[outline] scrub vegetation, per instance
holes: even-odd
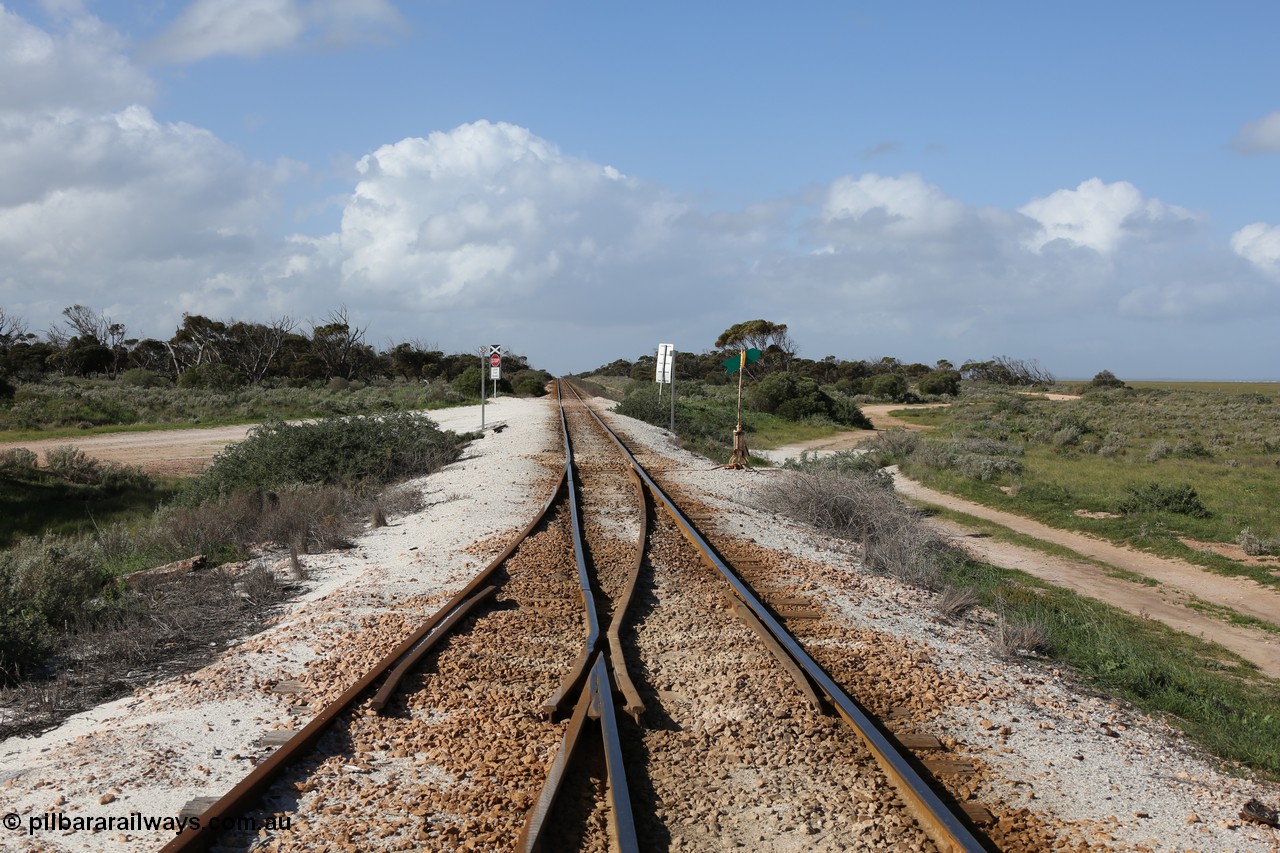
[[[932,487],[1068,529],[1081,530],[1165,556],[1178,556],[1220,573],[1243,575],[1270,586],[1280,586],[1276,565],[1256,564],[1216,554],[1203,544],[1239,545],[1248,556],[1263,556],[1280,551],[1280,519],[1273,509],[1280,504],[1280,390],[1239,392],[1177,388],[1133,388],[1090,385],[1079,399],[1051,400],[989,388],[972,390],[946,409],[894,413],[904,417],[924,416],[935,429],[915,440],[915,449],[901,460],[904,471]]]
[[[900,502],[879,465],[899,458],[914,442],[903,442],[903,434],[885,433],[866,447],[871,453],[844,453],[790,463],[798,476],[776,481],[762,497],[762,508],[792,517],[850,541],[870,569],[937,592],[937,609],[946,619],[966,619],[989,633],[996,651],[1070,668],[1088,685],[1125,698],[1144,711],[1163,716],[1224,762],[1280,779],[1280,685],[1259,676],[1253,666],[1220,647],[1015,571],[1004,570],[969,559],[924,525],[922,514]]]
[[[291,581],[248,557],[270,555],[298,577],[304,571],[297,555],[342,547],[367,524],[411,507],[417,498],[394,483],[436,470],[456,458],[466,437],[443,431],[416,410],[462,402],[480,392],[477,354],[449,355],[414,342],[377,351],[341,310],[304,330],[287,318],[267,323],[220,321],[188,314],[168,341],[129,338],[125,326],[81,305],[64,310],[65,323],[38,336],[0,308],[0,440],[67,437],[38,464],[36,454],[18,446],[0,454],[0,733],[31,730],[126,689],[166,667],[199,661],[218,643],[266,618]],[[246,441],[228,448],[204,474],[186,481],[153,479],[138,468],[95,460],[74,446],[74,436],[101,431],[265,421]],[[507,354],[498,390],[541,395],[550,376]],[[461,381],[471,370],[476,391]],[[292,425],[285,418],[314,419]]]

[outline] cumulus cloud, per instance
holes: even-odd
[[[1248,225],[1233,234],[1230,241],[1232,249],[1239,255],[1264,270],[1280,273],[1280,226],[1270,226],[1265,223],[1260,222]]]
[[[301,42],[342,43],[374,38],[388,30],[402,26],[401,16],[387,0],[241,0],[194,0],[164,32],[143,48],[143,55],[156,62],[190,63],[221,55],[252,57],[293,47]]]
[[[71,14],[61,32],[53,33],[40,29],[0,5],[0,81],[0,112],[54,111],[60,109],[116,109],[132,103],[145,103],[152,97],[153,83],[124,55],[122,38],[98,19],[82,13]]]
[[[519,126],[482,121],[384,146],[358,161],[360,179],[342,216],[343,287],[423,310],[502,304],[507,309],[553,314],[576,302],[583,320],[618,312],[617,300],[626,300],[629,318],[671,310],[660,294],[684,291],[690,305],[700,300],[688,285],[716,279],[715,266],[737,266],[725,247],[749,245],[755,237],[751,215],[706,217],[672,194],[628,177],[609,165],[564,155],[552,144]]]
[[[1172,224],[1193,222],[1195,217],[1185,209],[1144,197],[1137,187],[1124,181],[1107,184],[1095,177],[1082,183],[1074,190],[1061,189],[1046,197],[1033,200],[1019,209],[1020,213],[1036,221],[1040,227],[1027,241],[1027,248],[1037,252],[1055,240],[1064,240],[1073,245],[1089,248],[1104,255],[1111,255],[1124,239],[1145,235],[1158,235],[1160,230]]]
[[[1280,153],[1280,110],[1262,118],[1245,123],[1238,132],[1232,143],[1232,147],[1241,153],[1250,154]]]
[[[900,177],[885,177],[872,173],[855,178],[848,176],[837,179],[829,188],[821,214],[823,221],[837,232],[865,234],[870,233],[889,239],[908,239],[935,236],[949,232],[958,225],[964,213],[964,206],[948,197],[937,186],[927,185],[919,174],[906,174]]]

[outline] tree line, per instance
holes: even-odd
[[[1055,383],[1054,375],[1034,361],[999,355],[988,360],[966,360],[958,366],[944,358],[932,365],[916,362],[907,363],[893,357],[865,360],[846,360],[830,354],[816,360],[800,357],[787,325],[759,319],[733,324],[717,337],[712,347],[699,353],[679,352],[675,361],[676,381],[700,381],[715,385],[737,380],[726,374],[723,362],[742,349],[757,348],[763,356],[746,370],[751,379],[781,373],[815,381],[850,396],[862,394],[899,401],[906,399],[913,384],[921,395],[957,395],[962,379],[1012,387],[1045,387]],[[656,369],[656,355],[644,354],[633,360],[620,359],[598,367],[593,373],[653,381]]]
[[[0,308],[0,380],[38,382],[51,375],[116,378],[129,371],[133,380],[151,376],[187,387],[223,389],[268,383],[305,384],[333,380],[368,381],[376,378],[454,382],[472,370],[478,395],[479,369],[476,353],[448,353],[415,340],[397,343],[381,351],[368,342],[367,328],[352,321],[345,307],[334,310],[321,320],[303,323],[285,316],[262,322],[233,319],[221,320],[197,314],[184,314],[173,335],[167,339],[130,337],[127,325],[79,303],[63,310],[60,320],[41,333],[32,332],[24,319]],[[539,394],[550,374],[532,369],[523,355],[503,354],[501,390]]]

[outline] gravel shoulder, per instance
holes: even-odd
[[[27,821],[52,811],[74,817],[173,816],[191,797],[221,795],[268,752],[256,742],[267,730],[300,728],[327,699],[337,695],[467,580],[540,505],[559,459],[552,409],[546,401],[503,399],[489,411],[508,428],[473,443],[462,460],[420,482],[427,508],[360,537],[354,550],[304,558],[310,578],[306,595],[282,610],[271,629],[230,645],[212,665],[81,714],[42,736],[0,741],[0,812],[19,815],[20,831],[0,830],[0,848],[23,850],[155,850],[169,835],[164,832],[26,832]],[[1069,677],[1041,661],[1007,661],[996,656],[990,637],[995,616],[977,611],[952,624],[933,613],[931,594],[865,572],[849,546],[757,509],[757,493],[777,472],[725,471],[678,449],[665,431],[627,420],[627,431],[667,459],[668,475],[707,504],[727,511],[722,530],[749,547],[769,550],[777,581],[813,597],[822,614],[824,654],[857,662],[883,648],[865,670],[911,709],[913,723],[981,765],[979,796],[1093,849],[1268,851],[1280,846],[1280,832],[1241,822],[1237,814],[1249,798],[1280,805],[1280,786],[1224,775],[1169,727],[1114,701],[1079,690]],[[444,427],[462,430],[478,427],[478,411],[470,408],[431,413]],[[299,692],[279,692],[287,682],[299,685]]]

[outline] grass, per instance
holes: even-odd
[[[1280,399],[1256,391],[1263,383],[1242,384],[1196,383],[1212,390],[1169,388],[1091,392],[1079,400],[1051,401],[990,392],[970,394],[948,409],[896,412],[897,416],[927,415],[933,423],[924,448],[902,464],[904,471],[928,485],[992,507],[1032,517],[1056,527],[1086,532],[1164,556],[1180,558],[1222,574],[1246,576],[1270,586],[1280,586],[1280,580],[1264,567],[1250,566],[1182,545],[1179,536],[1205,542],[1234,543],[1246,528],[1263,539],[1276,539],[1280,529],[1274,507],[1280,504]],[[1083,519],[1073,513],[1078,509],[1118,513],[1135,495],[1146,496],[1152,489],[1170,492],[1184,486],[1192,490],[1208,512],[1204,517],[1164,510],[1144,509],[1113,519]],[[974,465],[994,454],[1003,457],[1004,466]],[[982,472],[985,481],[964,472]]]
[[[1226,576],[1245,576],[1269,587],[1280,588],[1280,580],[1266,567],[1243,564],[1217,554],[1187,547],[1177,538],[1182,535],[1201,541],[1233,542],[1240,526],[1259,524],[1268,530],[1274,523],[1268,506],[1260,506],[1239,521],[1225,526],[1221,518],[1197,519],[1166,512],[1146,512],[1114,519],[1090,519],[1076,516],[1073,509],[1112,510],[1123,486],[1104,472],[1092,480],[1078,469],[1059,479],[1034,468],[1034,458],[1020,477],[1021,487],[1016,495],[1005,494],[994,485],[973,480],[953,471],[936,469],[910,461],[902,467],[905,473],[931,487],[998,509],[1033,518],[1054,527],[1091,534],[1161,556],[1178,558]],[[1207,505],[1215,506],[1213,495],[1203,493]]]
[[[925,426],[935,427],[944,423],[947,417],[947,410],[943,407],[931,407],[929,408],[908,408],[889,410],[888,415],[913,423]]]
[[[864,567],[940,592],[940,608],[969,590],[994,615],[993,645],[1010,653],[1033,637],[1042,657],[1072,669],[1089,686],[1127,699],[1144,712],[1164,716],[1223,761],[1250,767],[1273,779],[1280,779],[1280,682],[1260,676],[1252,664],[1217,645],[1050,584],[1022,572],[998,568],[940,548],[885,487],[878,486],[875,473],[836,474],[819,459],[799,469],[810,473],[775,482],[765,493],[763,508],[790,516],[862,545]],[[886,563],[870,559],[871,553],[906,556],[905,560]],[[989,526],[977,519],[974,526]]]
[[[129,486],[122,490],[108,490],[98,486],[69,483],[44,471],[27,476],[0,475],[0,548],[6,548],[22,536],[38,536],[46,534],[73,535],[93,532],[97,527],[120,523],[130,523],[148,516],[160,505],[174,498],[182,488],[179,480],[168,478],[153,481],[151,485]]]
[[[929,516],[948,520],[972,529],[994,540],[1005,542],[1053,556],[1090,564],[1109,570],[1116,569],[1105,562],[1087,556],[1066,547],[1015,531],[1000,524],[965,513],[920,501],[909,501],[924,510]],[[1149,585],[1159,585],[1155,580],[1130,572],[1118,569],[1128,578],[1136,581],[1140,578]]]
[[[1224,648],[1041,581],[1024,573],[981,566],[969,569],[967,582],[960,584],[978,590],[983,603],[1008,621],[1033,623],[1044,629],[1049,656],[1069,666],[1090,684],[1131,701],[1144,712],[1167,716],[1191,738],[1221,759],[1254,768],[1273,780],[1280,779],[1280,683],[1257,675],[1253,666]]]

